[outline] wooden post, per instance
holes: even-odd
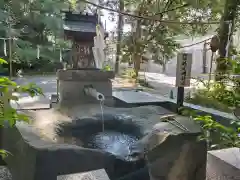
[[[177,91],[177,113],[179,113],[179,108],[183,107],[184,97],[184,87],[190,86],[191,74],[192,58],[192,54],[186,53],[180,53],[182,54],[178,54],[177,61],[176,81]]]

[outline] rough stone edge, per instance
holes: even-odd
[[[57,79],[61,81],[78,81],[76,80],[83,81],[90,81],[88,80],[94,81],[92,80],[96,81],[112,79],[116,76],[115,75],[113,71],[102,71],[97,69],[95,70],[76,70],[65,70],[61,69],[57,71],[56,76],[57,74]],[[77,79],[75,76],[75,79],[70,78],[69,76],[73,76],[72,75],[74,72],[76,77],[77,75]]]
[[[223,160],[214,153],[217,151],[208,151],[207,158],[207,180],[217,180],[221,179],[236,180],[240,179],[240,170],[231,164]],[[223,151],[221,150],[216,150],[219,151]],[[229,149],[231,149],[230,147]]]
[[[7,157],[5,160],[10,170],[13,175],[13,179],[17,177],[18,180],[32,179],[37,180],[52,180],[53,178],[57,178],[57,175],[62,174],[68,174],[77,173],[101,169],[105,169],[111,173],[113,161],[113,157],[107,153],[98,150],[90,149],[83,148],[75,145],[65,144],[54,144],[43,140],[37,132],[35,128],[25,123],[20,122],[16,124],[16,126],[12,128],[4,128],[3,139],[3,148],[11,153],[14,151],[14,154]],[[59,163],[62,158],[69,163]],[[86,161],[90,158],[92,162],[97,161],[97,163],[91,163],[91,164]],[[21,167],[19,164],[21,161]],[[23,172],[28,172],[27,173],[21,173]],[[51,168],[55,167],[55,169]]]

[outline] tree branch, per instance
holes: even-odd
[[[172,4],[173,4],[173,0],[168,0],[166,4],[165,5],[163,12],[170,12],[169,11],[169,9]],[[152,27],[151,25],[149,32],[148,30],[149,34],[151,34],[154,26],[154,22],[152,25]],[[151,38],[147,40],[147,44],[148,43],[155,38],[154,37],[153,35]],[[163,16],[163,14],[164,13],[160,14],[160,20],[162,20]],[[155,29],[163,25],[160,23],[159,24]],[[186,7],[186,4],[185,5]]]
[[[90,2],[87,0],[78,0],[84,2],[93,6],[98,7],[98,8],[103,9],[114,12],[133,17],[139,19],[143,19],[152,21],[156,21],[164,23],[182,24],[191,24],[189,25],[194,24],[219,24],[219,21],[211,21],[207,22],[195,21],[191,22],[187,21],[184,22],[176,21],[160,20],[156,15],[152,16],[142,16],[131,14],[117,10],[112,9],[110,8],[95,4],[95,3]],[[177,9],[182,8],[182,6],[178,7],[177,7],[172,10],[171,9],[167,11],[160,12],[159,14],[163,14],[168,12],[173,11]],[[188,6],[187,5],[186,3],[184,7]]]

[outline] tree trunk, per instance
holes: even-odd
[[[136,25],[136,32],[134,33],[135,49],[133,60],[134,64],[134,68],[136,76],[136,78],[138,77],[138,73],[140,69],[141,59],[142,55],[140,54],[142,54],[141,49],[139,45],[139,44],[138,40],[139,41],[141,37],[141,20],[138,19]]]
[[[216,60],[217,65],[216,69],[216,73],[215,77],[216,81],[220,81],[224,79],[224,75],[227,74],[229,64],[227,60],[228,55],[229,47],[227,47],[231,40],[230,37],[231,37],[233,32],[234,26],[234,22],[236,18],[237,14],[238,5],[240,5],[240,1],[238,0],[227,0],[225,4],[224,15],[223,13],[220,29],[219,36],[220,40],[219,53],[220,57]]]
[[[118,30],[117,34],[118,32],[117,39],[116,55],[115,68],[115,74],[118,74],[119,72],[120,55],[121,53],[121,43],[123,31],[123,26],[124,24],[123,19],[123,15],[121,14],[119,14],[118,19],[118,25],[117,32]],[[124,11],[124,0],[119,0],[119,9],[120,11]]]
[[[162,73],[165,73],[166,71],[166,58],[164,56],[163,58],[162,71]]]
[[[140,67],[141,63],[141,55],[135,54],[134,57],[134,69],[136,77],[137,78],[139,74]]]

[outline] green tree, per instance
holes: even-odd
[[[115,69],[115,73],[118,74],[119,70],[119,66],[121,51],[121,45],[123,30],[124,22],[123,15],[121,14],[118,15],[118,20],[117,35],[117,43],[116,56]],[[124,0],[119,0],[119,11],[123,12],[124,10]]]
[[[7,50],[8,50],[6,58],[7,60],[12,59],[14,64],[27,65],[33,65],[37,60],[37,50],[39,46],[41,59],[46,59],[51,62],[59,59],[59,48],[66,47],[66,44],[63,40],[62,16],[61,11],[64,7],[67,7],[68,1],[60,0],[55,1],[53,0],[45,0],[37,1],[23,0],[15,1],[7,0],[9,1],[0,0],[0,12],[2,16],[0,18],[1,25],[0,30],[0,38],[14,38],[14,40],[7,40],[8,46]],[[0,55],[4,58],[3,48],[0,49]],[[0,44],[3,47],[3,41],[1,41]],[[8,51],[12,50],[12,52]]]
[[[187,24],[177,23],[170,23],[162,22],[151,20],[145,18],[141,18],[133,19],[135,26],[136,31],[128,34],[129,35],[123,44],[123,52],[124,56],[132,56],[132,58],[127,58],[132,60],[134,64],[136,74],[137,76],[140,66],[141,58],[145,52],[149,52],[155,55],[156,59],[161,62],[163,58],[165,62],[166,57],[172,56],[175,51],[179,48],[179,44],[176,42],[176,38],[180,35],[188,35],[195,36],[198,34],[205,34],[210,29],[214,27],[209,24],[198,24],[199,21],[208,21],[219,20],[219,16],[222,12],[222,0],[207,1],[207,0],[190,1],[190,0],[181,1],[165,0],[156,0],[152,1],[144,0],[137,1],[131,0],[125,0],[125,8],[134,9],[130,11],[137,16],[145,16],[154,18],[159,20],[176,21],[185,21],[192,22]],[[216,3],[219,6],[215,7]]]
[[[238,16],[240,4],[240,1],[236,0],[226,0],[225,3],[224,12],[222,15],[222,20],[221,25],[219,29],[219,37],[220,41],[219,46],[219,58],[217,58],[216,77],[216,81],[221,81],[225,79],[225,75],[229,73],[229,71],[231,68],[231,63],[228,62],[228,60],[231,55],[230,47],[232,39],[233,34],[236,29],[236,23]]]

